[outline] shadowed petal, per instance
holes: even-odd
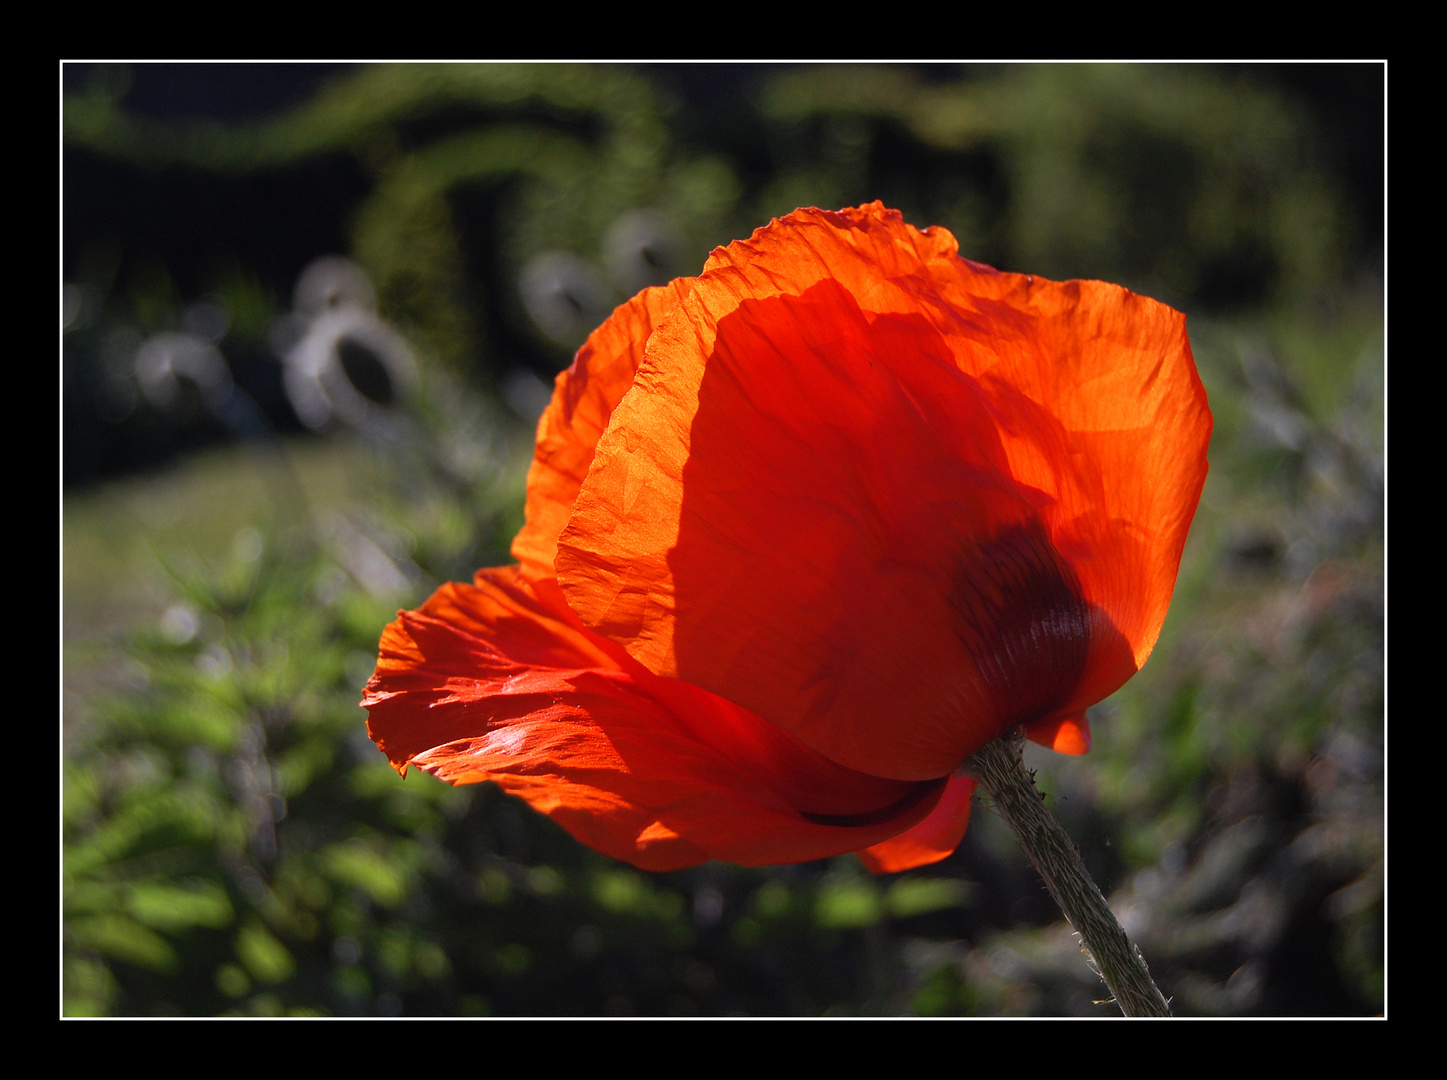
[[[565,610],[554,610],[517,568],[481,572],[475,585],[445,585],[418,612],[404,612],[384,633],[378,670],[366,690],[370,734],[400,771],[413,764],[453,784],[491,780],[550,816],[585,844],[646,869],[670,869],[717,857],[748,865],[804,861],[867,847],[908,829],[931,813],[945,783],[903,784],[852,771],[822,758],[773,725],[691,686],[674,685],[643,672],[616,647],[588,633]]]
[[[877,874],[898,872],[938,862],[953,853],[967,830],[971,814],[971,800],[977,783],[967,776],[956,776],[951,779],[931,814],[917,825],[897,836],[859,852],[859,858],[870,871]]]
[[[849,768],[907,781],[949,775],[969,753],[1020,723],[1071,749],[1083,743],[1079,715],[1134,674],[1157,637],[1204,474],[1210,421],[1178,313],[1113,286],[1006,275],[959,259],[944,230],[917,231],[877,205],[837,214],[803,210],[714,255],[691,291],[653,333],[632,390],[616,408],[559,543],[556,565],[569,604],[587,626],[620,643],[648,669],[727,696]]]

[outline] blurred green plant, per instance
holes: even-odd
[[[127,109],[115,71],[102,66],[63,105],[65,144],[101,160],[193,175],[276,176],[310,162],[342,158],[363,176],[361,192],[333,210],[355,258],[376,281],[386,311],[435,357],[460,372],[488,356],[500,328],[559,360],[616,303],[646,283],[696,271],[708,250],[800,205],[842,206],[882,198],[912,220],[951,227],[969,258],[1055,277],[1106,276],[1178,305],[1310,304],[1354,273],[1348,254],[1371,248],[1373,223],[1354,220],[1341,175],[1330,167],[1308,107],[1277,88],[1263,69],[1151,65],[1011,65],[984,69],[871,65],[761,68],[751,94],[726,98],[739,111],[725,122],[711,115],[706,66],[682,96],[666,88],[678,69],[566,65],[381,65],[340,72],[311,99],[278,115],[241,123],[146,118]],[[583,278],[559,286],[582,312],[558,338],[528,318],[517,288],[527,266],[550,251],[579,258]],[[230,268],[209,286],[236,294],[238,311],[255,308],[255,268],[269,253],[203,252],[203,259]],[[126,258],[138,306],[195,270],[164,264],[171,253]],[[68,262],[98,265],[109,236],[67,236]],[[702,125],[713,145],[691,136]]]
[[[892,963],[869,944],[889,925],[960,906],[968,889],[962,882],[916,874],[881,890],[849,859],[823,879],[788,867],[774,875],[720,866],[655,878],[608,862],[494,790],[449,788],[420,773],[402,781],[368,740],[357,698],[374,661],[378,627],[462,566],[500,562],[515,518],[521,457],[496,456],[505,419],[483,402],[445,388],[415,404],[420,424],[403,455],[371,458],[367,502],[313,507],[307,517],[242,531],[207,558],[163,558],[165,607],[125,635],[125,692],[93,695],[68,729],[64,790],[65,1008],[67,1015],[269,1015],[743,1013],[898,1010],[897,996],[879,990]],[[439,461],[465,450],[469,430],[494,452],[459,456],[492,464],[465,484]],[[840,896],[882,896],[868,920],[839,918]],[[778,954],[801,950],[817,973],[802,980]],[[280,458],[261,456],[260,467],[283,468]],[[441,506],[469,522],[458,530]]]

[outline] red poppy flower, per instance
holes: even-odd
[[[1114,691],[1142,665],[1158,636],[1204,478],[1211,421],[1179,312],[1112,285],[1011,275],[962,259],[945,229],[916,230],[878,203],[837,213],[802,209],[713,254],[700,276],[645,291],[615,311],[558,379],[528,479],[527,523],[512,545],[520,566],[479,572],[472,585],[449,585],[387,628],[366,698],[371,736],[402,772],[412,763],[452,783],[494,780],[600,851],[653,870],[718,858],[748,864],[802,861],[854,850],[876,871],[908,869],[949,855],[965,831],[973,782],[955,773],[970,753],[1015,727],[1065,753],[1088,748],[1085,709]]]

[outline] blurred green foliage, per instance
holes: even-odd
[[[67,500],[63,1006],[68,1015],[1110,1014],[1101,988],[1002,828],[983,805],[955,857],[912,875],[871,879],[853,858],[760,871],[717,864],[656,876],[603,860],[498,791],[398,778],[367,738],[358,702],[383,624],[442,582],[503,561],[519,518],[528,425],[493,396],[518,369],[547,375],[610,307],[647,281],[698,271],[708,250],[804,203],[835,207],[881,198],[915,224],[949,226],[967,256],[1012,270],[1116,280],[1185,309],[1216,419],[1211,474],[1165,630],[1150,665],[1093,716],[1097,745],[1084,760],[1033,755],[1041,782],[1181,1014],[1369,1014],[1383,1010],[1383,346],[1380,244],[1380,88],[1370,70],[1128,66],[654,68],[444,64],[336,69],[284,106],[221,120],[138,106],[149,71],[85,65],[67,74],[65,272],[85,297],[67,332],[67,470],[82,393],[121,394],[139,335],[180,325],[184,306],[209,293],[230,311],[227,359],[262,354],[296,272],[315,255],[344,248],[377,284],[380,312],[406,332],[421,357],[421,383],[387,422],[332,442],[245,444],[208,472],[192,468]],[[183,422],[140,405],[112,423],[152,433]],[[347,459],[348,482],[310,475],[332,453]],[[528,299],[548,269],[554,317]]]

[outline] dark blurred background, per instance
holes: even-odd
[[[1188,66],[350,65],[63,65],[65,1008],[68,1015],[724,1014],[1111,1015],[1075,944],[1001,825],[982,807],[957,855],[923,871],[875,880],[853,859],[756,871],[720,865],[650,876],[598,857],[497,791],[398,779],[366,738],[358,702],[382,625],[440,583],[507,560],[535,423],[554,375],[612,307],[644,285],[699,270],[708,252],[803,204],[834,208],[880,199],[918,226],[948,226],[968,257],[1012,271],[1113,280],[1184,310],[1216,420],[1209,480],[1165,631],[1147,669],[1093,715],[1097,746],[1083,760],[1033,754],[1030,764],[1182,1015],[1369,1015],[1383,1012],[1383,281],[1384,68],[1381,64]]]

